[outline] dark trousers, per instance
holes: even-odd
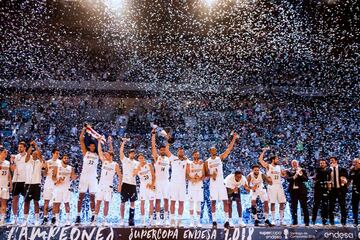
[[[358,219],[359,205],[360,197],[360,193],[358,193],[353,190],[352,195],[352,210],[353,214],[354,224],[358,225]]]
[[[297,210],[298,206],[298,202],[300,202],[300,206],[303,212],[304,218],[304,222],[305,224],[309,224],[309,214],[307,204],[307,193],[306,191],[302,191],[298,189],[296,190],[292,190],[290,191],[291,205],[291,211],[293,222],[293,224],[297,224],[298,223]]]
[[[314,203],[312,211],[312,222],[315,223],[317,216],[317,212],[318,214],[319,207],[321,207],[321,214],[322,222],[325,223],[326,223],[328,216],[329,198],[329,192],[328,190],[324,188],[316,187],[314,190]]]
[[[346,223],[347,213],[346,206],[346,202],[345,197],[346,199],[346,193],[347,189],[336,188],[338,189],[333,188],[330,192],[329,197],[329,216],[330,224],[334,225],[334,217],[335,205],[338,200],[338,204],[339,203],[341,211],[341,224],[345,225]]]

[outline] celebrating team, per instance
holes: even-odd
[[[278,156],[270,157],[270,163],[264,161],[265,152],[270,149],[265,147],[259,157],[259,164],[266,169],[266,174],[262,173],[259,165],[253,165],[251,172],[245,177],[240,171],[236,171],[224,179],[223,168],[223,162],[230,154],[238,137],[235,132],[225,152],[218,155],[216,147],[209,148],[210,157],[204,163],[200,158],[199,150],[192,151],[192,161],[185,156],[184,147],[178,147],[176,155],[171,153],[169,143],[156,147],[156,132],[154,128],[151,133],[151,147],[152,159],[151,163],[146,160],[143,153],[136,154],[135,149],[130,149],[126,157],[124,151],[127,139],[123,139],[120,148],[121,169],[119,164],[113,161],[114,155],[111,136],[108,140],[108,151],[103,151],[101,136],[97,140],[97,145],[93,142],[86,146],[84,138],[86,127],[84,127],[80,135],[80,145],[83,156],[82,169],[79,179],[79,196],[77,208],[76,224],[82,223],[81,214],[85,192],[90,194],[91,224],[97,224],[101,204],[104,203],[103,224],[106,223],[113,192],[113,183],[116,175],[118,179],[117,191],[121,193],[120,218],[120,224],[124,225],[125,206],[126,202],[130,202],[128,225],[134,227],[135,203],[137,199],[136,176],[140,178],[140,187],[139,191],[141,218],[141,225],[167,225],[181,227],[185,200],[190,202],[190,227],[201,227],[200,220],[200,204],[204,199],[203,182],[207,177],[210,182],[210,196],[213,227],[217,227],[217,201],[223,202],[225,222],[224,227],[232,227],[232,204],[235,200],[239,219],[239,225],[243,227],[240,186],[250,193],[252,216],[254,220],[254,225],[258,226],[260,222],[257,215],[257,198],[261,200],[264,206],[265,226],[272,226],[275,219],[275,204],[279,203],[279,224],[283,225],[284,211],[286,200],[281,178],[287,178],[288,172],[281,168]],[[49,203],[53,203],[51,224],[60,224],[60,203],[64,203],[66,215],[66,225],[71,225],[70,208],[71,182],[77,178],[74,168],[68,164],[69,156],[64,153],[61,157],[58,149],[52,149],[50,160],[44,161],[40,150],[36,143],[32,141],[28,150],[25,142],[19,142],[18,147],[18,154],[10,156],[10,162],[6,160],[7,150],[0,145],[0,185],[1,189],[0,198],[0,224],[4,224],[7,202],[12,192],[12,207],[14,218],[14,224],[18,223],[19,194],[24,197],[24,225],[28,224],[28,217],[31,200],[34,204],[35,216],[35,225],[39,223],[39,203],[41,192],[41,178],[45,175],[45,182],[42,193],[44,202],[43,215],[43,224],[48,224]],[[97,172],[99,160],[101,161],[101,172],[99,182]],[[147,222],[145,207],[147,201],[149,206]],[[269,221],[269,202],[273,222]],[[164,209],[162,220],[160,213],[162,202]],[[155,209],[155,223],[152,221]],[[176,202],[179,206],[176,212]],[[301,174],[296,175],[294,179]]]

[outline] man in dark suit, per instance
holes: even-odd
[[[359,210],[360,192],[360,159],[358,158],[357,158],[353,160],[353,165],[350,169],[349,180],[350,180],[348,186],[352,181],[352,210],[353,214],[354,224],[357,228],[358,224],[358,214]]]
[[[309,181],[305,170],[299,167],[298,161],[294,160],[291,163],[292,168],[287,171],[287,175],[286,179],[288,180],[289,184],[288,190],[289,190],[291,201],[291,210],[293,222],[293,226],[298,224],[297,209],[298,203],[299,201],[304,215],[304,222],[307,227],[309,224],[309,214],[307,204],[307,189],[304,182]]]
[[[347,212],[346,207],[346,202],[347,184],[348,174],[346,169],[341,167],[338,165],[338,161],[336,157],[331,157],[330,159],[330,163],[331,169],[332,171],[330,175],[331,177],[331,188],[329,196],[329,216],[330,224],[334,226],[334,218],[335,204],[337,200],[339,204],[341,211],[341,223],[342,225],[346,225]]]
[[[326,225],[328,216],[329,194],[329,189],[330,177],[331,169],[327,167],[327,163],[326,160],[322,159],[319,162],[319,166],[316,170],[316,174],[314,180],[314,202],[312,214],[312,224],[315,225],[318,211],[320,206],[321,206],[321,216],[323,225]]]

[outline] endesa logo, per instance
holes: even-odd
[[[354,235],[353,233],[349,233],[341,232],[337,231],[339,232],[325,232],[324,235],[325,238],[338,239],[354,239]]]

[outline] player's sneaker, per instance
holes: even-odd
[[[203,227],[202,226],[202,225],[199,220],[196,222],[196,227],[199,228]]]
[[[239,226],[242,227],[246,227],[246,225],[241,219],[239,222]]]
[[[224,228],[230,228],[230,224],[229,221],[226,221],[224,224]]]
[[[93,223],[95,220],[95,215],[92,215],[91,217],[91,221],[89,222]]]
[[[189,227],[192,228],[194,227],[194,220],[192,217],[190,220]]]
[[[212,226],[213,228],[217,228],[217,222],[215,221],[213,221]]]
[[[45,217],[43,219],[42,225],[47,225],[48,223],[48,219],[49,218]]]
[[[258,219],[257,218],[254,222],[254,226],[259,226],[259,222],[260,223]]]
[[[81,219],[80,216],[77,216],[75,222],[75,224],[80,224],[81,223]]]
[[[125,219],[120,219],[120,224],[119,222],[120,226],[124,227],[123,226],[125,225],[124,220]]]
[[[267,219],[265,221],[265,225],[269,227],[275,226],[269,221],[271,220]]]

